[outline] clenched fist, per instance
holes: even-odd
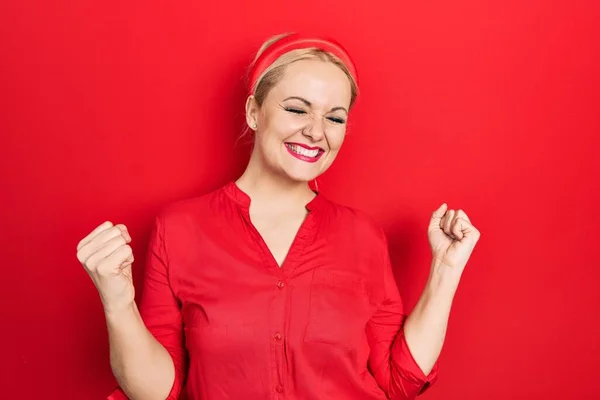
[[[131,238],[124,224],[115,225],[107,221],[96,228],[88,235],[80,241],[77,247],[77,257],[89,274],[98,290],[106,312],[118,311],[134,303],[134,290],[131,266],[134,260],[132,250],[129,245]]]
[[[457,210],[449,209],[445,202],[437,210],[433,212],[428,229],[428,236],[434,259],[442,266],[449,267],[458,275],[462,273],[475,247],[481,236],[479,230],[473,225],[465,212],[461,209]]]

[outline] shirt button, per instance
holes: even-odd
[[[279,384],[276,388],[276,392],[279,393],[283,393],[283,387],[280,385]]]
[[[274,336],[275,340],[279,341],[283,338],[282,337],[281,333],[278,332],[274,334]]]
[[[284,282],[282,281],[278,281],[277,285],[279,289],[282,289],[284,286]]]

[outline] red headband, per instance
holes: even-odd
[[[252,91],[258,79],[269,66],[282,55],[292,50],[308,48],[316,48],[331,53],[340,59],[347,68],[356,83],[358,83],[356,69],[349,55],[346,51],[340,44],[333,40],[320,37],[310,37],[295,33],[280,39],[267,47],[261,54],[253,65],[249,74],[249,91]]]

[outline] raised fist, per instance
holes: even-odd
[[[132,250],[129,245],[131,238],[124,224],[113,225],[108,220],[96,228],[88,235],[80,241],[77,247],[77,257],[92,279],[99,293],[106,312],[117,311],[133,304],[135,294],[133,283],[131,266],[134,260]]]

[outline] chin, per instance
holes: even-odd
[[[303,171],[285,170],[284,168],[283,172],[287,178],[295,182],[309,182],[313,180],[318,177],[320,173],[316,171]]]
[[[318,175],[294,175],[286,174],[286,177],[290,180],[299,183],[304,183],[309,182],[315,179]]]

